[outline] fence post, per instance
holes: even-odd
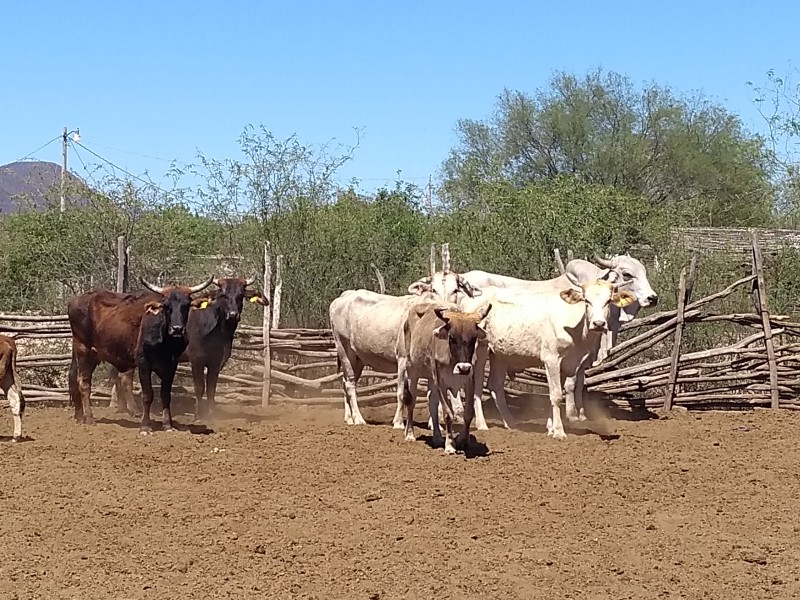
[[[664,402],[664,410],[671,410],[676,392],[683,330],[685,322],[685,308],[690,297],[694,282],[696,265],[696,256],[693,256],[690,264],[688,279],[687,277],[686,266],[681,270],[677,302],[676,319],[676,326],[671,357],[670,372]]]
[[[270,247],[269,242],[264,242],[264,294],[268,301],[268,305],[263,308],[262,332],[264,349],[263,364],[262,401],[262,407],[267,407],[270,403],[271,371],[270,327],[271,295],[271,270]]]
[[[769,369],[771,404],[771,408],[775,409],[779,408],[779,389],[776,358],[769,314],[761,250],[757,231],[753,230],[752,236],[753,273],[756,277],[753,282],[753,296],[754,308],[761,317],[763,331]]]
[[[449,272],[451,268],[451,265],[449,249],[449,243],[444,243],[441,245],[442,271],[445,273]]]
[[[282,277],[283,255],[278,255],[276,258],[276,281],[274,295],[274,303],[272,313],[272,328],[277,329],[279,328],[281,305],[282,283]]]
[[[430,256],[430,274],[432,278],[436,271],[436,245],[431,243]]]
[[[563,275],[565,272],[565,267],[561,257],[559,249],[555,247],[554,252],[554,256],[557,268],[560,274]]]

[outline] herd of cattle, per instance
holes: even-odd
[[[553,415],[547,421],[548,436],[565,439],[560,407],[566,395],[566,417],[571,421],[586,419],[582,399],[584,370],[602,359],[615,343],[621,324],[634,318],[640,308],[654,306],[658,299],[648,280],[644,264],[629,255],[617,255],[609,259],[594,257],[594,262],[577,259],[560,266],[562,276],[542,281],[530,281],[479,271],[458,274],[447,266],[409,285],[407,296],[391,296],[362,289],[345,291],[330,303],[329,315],[344,392],[344,417],[347,424],[365,424],[358,406],[356,385],[365,367],[397,375],[397,405],[393,426],[405,430],[405,440],[414,441],[413,416],[419,379],[428,381],[428,404],[433,440],[450,454],[467,442],[473,418],[479,430],[487,429],[482,407],[485,365],[489,362],[488,388],[506,427],[515,425],[504,396],[504,380],[531,366],[545,367]],[[73,297],[68,304],[68,317],[72,333],[72,359],[69,375],[69,391],[76,422],[94,424],[90,399],[93,372],[100,362],[108,362],[115,371],[118,405],[134,415],[133,373],[138,368],[142,392],[141,434],[151,434],[152,372],[159,375],[163,431],[172,430],[171,390],[179,362],[190,362],[194,382],[196,418],[203,417],[214,403],[219,372],[227,363],[245,300],[265,306],[270,302],[262,293],[252,288],[255,279],[211,277],[198,285],[159,287],[142,279],[145,290],[129,293],[97,290]],[[21,419],[26,406],[15,367],[17,352],[13,339],[0,336],[0,385],[8,398],[13,417],[15,442],[22,434]],[[462,432],[454,438],[453,423],[463,422]],[[439,425],[442,417],[445,425],[444,439]]]

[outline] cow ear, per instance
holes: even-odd
[[[256,290],[246,289],[244,294],[245,298],[247,298],[249,302],[259,304],[263,306],[269,306],[269,301],[264,294]]]
[[[192,300],[190,305],[192,309],[199,310],[205,309],[208,307],[209,303],[213,301],[212,297],[206,296],[201,296],[203,297],[196,298]]]
[[[432,284],[431,286],[432,278],[430,277],[425,277],[411,284],[408,288],[408,293],[414,295],[422,295],[425,293],[432,291]]]
[[[637,299],[635,295],[630,292],[626,290],[622,290],[617,292],[613,295],[611,299],[612,303],[621,308],[626,307],[634,303]]]
[[[435,338],[442,339],[448,339],[448,326],[446,323],[436,328],[432,331]]]
[[[145,312],[154,315],[159,315],[163,309],[163,305],[159,302],[154,301],[150,301],[145,304],[144,309],[145,307]]]
[[[563,300],[569,304],[575,304],[583,300],[583,296],[579,291],[572,289],[560,291],[560,296]]]

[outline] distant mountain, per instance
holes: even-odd
[[[25,212],[32,210],[45,210],[51,202],[58,202],[58,187],[61,175],[61,166],[55,163],[39,161],[22,161],[0,166],[0,215],[12,213]],[[77,180],[74,176],[68,173],[68,179]]]

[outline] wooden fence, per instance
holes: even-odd
[[[769,313],[758,234],[752,236],[752,272],[718,292],[696,300],[691,300],[696,269],[695,260],[681,271],[676,309],[643,316],[622,326],[621,340],[601,363],[587,370],[586,390],[605,396],[609,401],[620,406],[671,407],[677,405],[689,407],[769,406],[773,408],[800,408],[800,323]],[[220,394],[223,401],[255,403],[342,404],[343,398],[331,330],[273,328],[278,322],[281,280],[278,270],[272,317],[266,311],[262,327],[239,325],[231,359],[220,378]],[[26,399],[67,402],[66,376],[70,358],[69,329],[66,316],[0,315],[0,333],[11,333],[20,340],[19,368],[27,382],[38,378],[34,375],[42,370],[59,371],[63,380],[59,385],[25,383]],[[359,383],[359,403],[366,407],[395,402],[395,374],[378,373],[366,368]],[[684,352],[687,329],[713,323],[729,323],[738,327],[729,345]],[[508,383],[507,391],[512,399],[546,384],[543,369],[527,369]],[[714,311],[715,303],[749,286],[752,296],[753,312],[722,314]],[[180,365],[175,394],[191,394],[188,365]],[[92,394],[100,404],[111,399],[111,390],[96,383]],[[49,346],[39,355],[33,349],[37,343]],[[268,269],[264,291],[269,295],[271,284]],[[269,270],[269,253],[264,258]]]

